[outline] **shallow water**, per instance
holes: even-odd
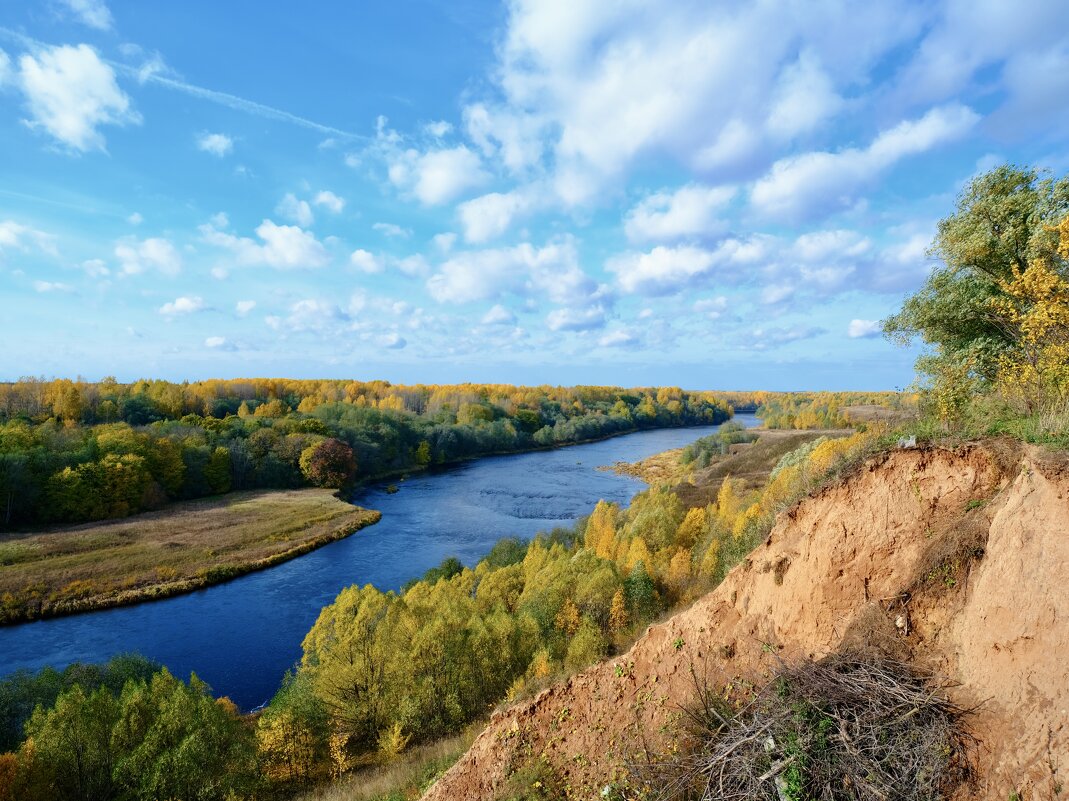
[[[121,652],[135,651],[165,664],[173,673],[185,677],[194,670],[218,695],[228,695],[244,710],[269,701],[285,671],[300,658],[302,640],[323,608],[347,585],[371,583],[382,589],[395,589],[452,555],[473,566],[501,537],[517,535],[525,538],[557,526],[568,526],[602,499],[625,503],[646,485],[636,479],[594,469],[618,461],[631,461],[686,444],[717,429],[713,426],[640,432],[589,444],[524,454],[490,457],[398,482],[401,491],[390,495],[380,483],[355,493],[352,502],[383,512],[380,523],[289,562],[190,594],[144,604],[0,628],[0,676],[20,668],[61,667],[74,661],[101,662]],[[735,419],[750,427],[760,423],[751,415],[739,414]]]

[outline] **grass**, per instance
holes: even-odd
[[[379,520],[380,513],[355,507],[335,497],[330,490],[308,489],[303,490],[234,492],[221,497],[173,504],[165,510],[119,520],[0,536],[0,623],[10,623],[132,603],[188,592],[290,559],[350,534]]]
[[[485,721],[478,721],[459,734],[409,749],[392,762],[355,771],[332,783],[321,786],[298,797],[295,801],[407,801],[419,798],[433,782],[464,754],[485,725]]]

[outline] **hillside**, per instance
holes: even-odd
[[[703,676],[713,689],[728,691],[763,685],[777,665],[846,651],[881,651],[948,680],[951,699],[974,711],[966,722],[977,742],[975,787],[961,790],[958,797],[1043,799],[1060,793],[1069,765],[1069,668],[1064,661],[1069,633],[1059,622],[1069,617],[1069,591],[1063,582],[1069,565],[1069,468],[1040,449],[992,441],[955,450],[930,448],[894,451],[870,460],[841,483],[829,487],[782,513],[769,537],[712,592],[662,624],[651,626],[630,651],[541,692],[537,697],[498,712],[465,756],[424,795],[425,800],[495,798],[504,792],[511,773],[540,761],[573,798],[591,798],[626,776],[626,760],[641,752],[656,754],[670,748],[679,730],[680,708],[694,696],[696,676]]]

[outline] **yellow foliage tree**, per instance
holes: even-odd
[[[694,507],[688,511],[683,521],[679,526],[674,537],[674,543],[681,548],[690,549],[704,536],[707,526],[707,515],[705,507]]]
[[[581,617],[577,606],[571,598],[566,598],[559,609],[555,619],[555,626],[569,636],[574,635],[579,628],[581,623]]]
[[[618,589],[613,596],[610,607],[609,616],[609,629],[614,634],[618,634],[627,629],[630,623],[630,619],[624,594],[623,589]]]
[[[601,558],[611,559],[614,553],[616,532],[615,523],[618,510],[618,505],[601,500],[595,507],[587,522],[584,540],[585,546]]]

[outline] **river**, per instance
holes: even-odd
[[[158,661],[184,679],[193,670],[219,695],[227,695],[246,711],[270,700],[284,673],[301,657],[301,642],[321,611],[346,585],[371,583],[382,589],[395,589],[452,555],[473,566],[501,537],[516,535],[526,538],[557,526],[569,526],[602,498],[624,504],[645,486],[640,480],[595,469],[619,461],[635,461],[668,449],[680,447],[716,430],[718,426],[647,431],[553,450],[483,458],[398,482],[399,492],[388,494],[383,483],[362,489],[351,498],[354,503],[383,512],[382,521],[347,538],[280,565],[189,594],[143,604],[0,628],[0,676],[21,668],[62,667],[74,661],[101,662],[122,652],[137,652]],[[739,414],[735,419],[750,427],[760,423],[752,414]]]

